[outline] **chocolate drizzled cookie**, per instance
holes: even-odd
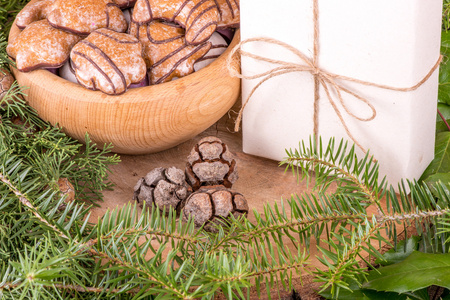
[[[214,1],[219,9],[220,21],[217,25],[217,29],[228,28],[238,28],[240,24],[240,11],[239,0],[214,0]]]
[[[206,41],[212,34],[215,31],[220,18],[218,8],[214,0],[137,0],[134,9],[132,17],[133,22],[141,24],[148,23],[154,20],[162,20],[176,23],[181,25],[186,31],[186,43],[193,45],[197,45]]]
[[[130,34],[138,38],[144,46],[144,56],[149,72],[151,84],[156,84],[166,82],[171,80],[175,77],[182,77],[194,72],[194,63],[206,54],[211,47],[211,43],[207,42],[194,46],[185,44],[184,30],[176,26],[159,22],[153,22],[149,24],[140,25],[132,22],[130,25]]]
[[[225,40],[219,33],[215,32],[208,41],[211,43],[211,47],[209,51],[201,58],[196,61],[194,65],[194,71],[197,71],[207,66],[217,59],[223,52],[227,49],[228,45]]]
[[[105,93],[113,95],[123,94],[131,83],[137,83],[143,80],[146,75],[146,66],[142,54],[142,44],[134,37],[125,33],[119,33],[109,29],[103,28],[94,31],[85,39],[74,46],[70,54],[71,62],[79,83],[89,89],[96,90],[100,90]]]

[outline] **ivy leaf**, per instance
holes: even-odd
[[[406,240],[406,246],[404,241],[400,241],[397,246],[397,249],[391,249],[384,254],[383,255],[384,260],[378,259],[377,258],[376,263],[384,266],[393,264],[398,263],[402,261],[408,257],[414,251],[418,250],[419,246],[420,236],[413,236]]]
[[[450,172],[450,132],[442,132],[436,135],[435,152],[435,157],[428,167],[426,169],[422,175],[420,180],[426,181],[431,175],[438,173],[446,173]]]
[[[369,273],[368,282],[364,283],[362,287],[379,291],[385,291],[401,293],[412,292],[433,285],[450,288],[450,254],[431,254],[414,251],[408,258],[401,262],[396,264],[380,268]]]
[[[445,103],[450,105],[450,65],[449,61],[450,53],[450,31],[443,31],[441,38],[441,53],[444,57],[443,63],[440,65],[439,76],[439,83],[438,96],[439,102]]]

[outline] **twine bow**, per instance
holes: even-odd
[[[353,118],[363,122],[367,122],[372,120],[376,117],[377,113],[375,108],[368,99],[361,96],[356,92],[350,90],[338,83],[338,80],[357,83],[363,85],[376,87],[389,90],[405,92],[414,91],[426,82],[439,66],[442,60],[442,56],[440,56],[435,64],[425,76],[418,83],[413,86],[405,88],[401,88],[374,83],[332,73],[322,69],[318,66],[319,49],[318,38],[319,34],[318,25],[318,0],[313,0],[314,40],[313,57],[310,58],[297,49],[290,45],[275,39],[262,37],[252,38],[244,40],[237,44],[231,51],[227,59],[227,66],[231,76],[237,77],[250,80],[255,79],[261,79],[253,88],[243,103],[235,123],[235,131],[238,131],[244,109],[255,92],[260,86],[271,78],[290,73],[299,72],[308,72],[314,76],[314,136],[318,138],[319,94],[319,87],[322,86],[331,105],[350,139],[365,153],[367,152],[351,133],[342,115],[342,113],[332,96],[332,92],[334,91],[345,112]],[[288,50],[294,54],[300,59],[302,63],[293,63],[261,56],[242,50],[242,45],[254,42],[262,42],[280,46]],[[275,67],[265,72],[258,74],[249,76],[245,76],[233,67],[232,61],[240,54],[241,57],[248,57],[263,62],[267,62],[275,65]],[[369,107],[371,111],[371,116],[364,118],[356,115],[350,111],[347,105],[343,100],[343,93],[349,94]]]

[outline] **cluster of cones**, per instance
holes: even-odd
[[[209,231],[215,231],[216,227],[213,223],[222,224],[232,215],[237,218],[242,215],[247,215],[249,209],[247,201],[243,195],[230,189],[238,177],[235,159],[225,143],[216,137],[210,136],[202,139],[194,146],[187,158],[186,167],[184,171],[175,167],[154,169],[139,180],[135,186],[133,199],[139,202],[145,202],[147,207],[156,207],[162,211],[173,209],[185,219],[192,217],[196,226]]]

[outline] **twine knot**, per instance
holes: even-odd
[[[320,69],[314,66],[314,67],[311,72],[311,73],[313,76],[317,76],[321,74],[322,73]]]

